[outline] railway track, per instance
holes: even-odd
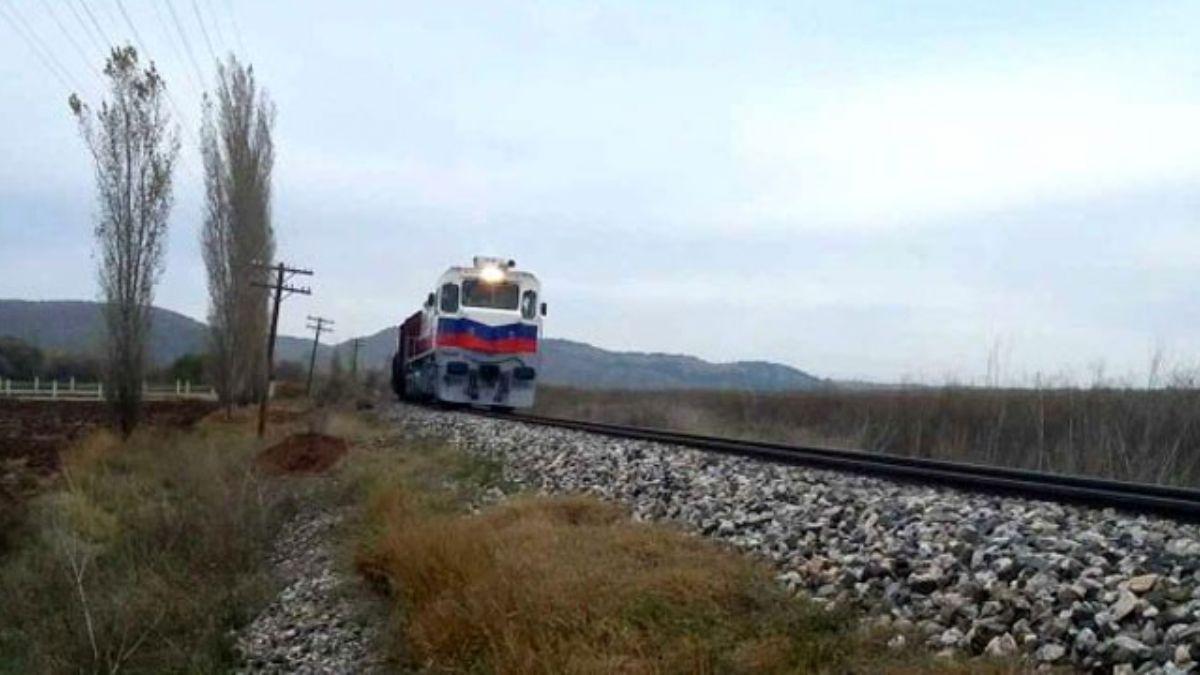
[[[658,442],[770,462],[863,474],[914,483],[942,485],[968,491],[976,491],[1158,515],[1200,523],[1200,490],[1031,471],[815,446],[804,446],[716,437],[662,430],[530,415],[471,410],[475,414],[493,418],[605,435],[619,438]]]

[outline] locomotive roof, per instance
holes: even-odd
[[[449,268],[441,277],[442,281],[449,278],[471,278],[478,277],[482,270],[476,267],[455,266]],[[507,279],[517,281],[531,281],[537,283],[538,279],[535,274],[522,270],[513,270],[512,268],[504,270]]]

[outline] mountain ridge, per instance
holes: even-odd
[[[692,355],[657,352],[613,351],[570,339],[542,338],[541,382],[548,384],[598,389],[723,389],[759,391],[784,391],[809,390],[826,386],[830,383],[791,366],[760,360],[713,363]],[[45,350],[73,353],[97,353],[103,328],[99,302],[72,300],[35,301],[0,299],[0,335],[12,335]],[[150,353],[152,363],[162,366],[185,354],[204,352],[207,327],[203,322],[166,308],[153,308]],[[359,363],[362,368],[388,368],[396,340],[396,327],[392,326],[359,338]],[[308,363],[312,346],[311,339],[280,335],[276,345],[277,359]],[[344,361],[350,359],[355,337],[335,344],[319,344],[317,358],[320,367],[326,367],[336,349]]]

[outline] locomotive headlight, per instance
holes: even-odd
[[[480,273],[480,279],[486,283],[497,283],[503,281],[505,277],[505,274],[503,270],[497,266],[493,265],[490,265],[483,267]]]

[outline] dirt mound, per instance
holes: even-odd
[[[260,466],[276,473],[318,473],[328,470],[345,454],[348,448],[347,443],[342,439],[317,433],[305,433],[293,435],[261,452],[257,460]]]

